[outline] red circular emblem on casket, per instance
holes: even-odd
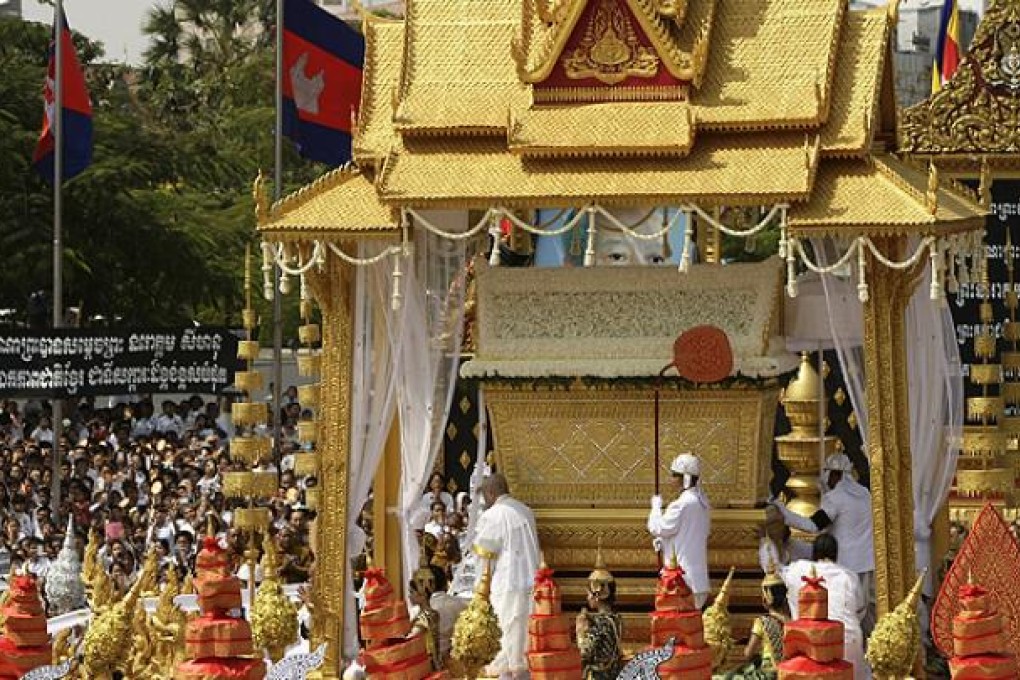
[[[681,377],[693,382],[702,383],[712,383],[721,381],[730,376],[733,369],[733,355],[726,333],[715,326],[699,326],[683,332],[673,344],[673,364]]]

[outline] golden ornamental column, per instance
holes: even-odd
[[[341,673],[345,570],[348,566],[346,546],[348,476],[348,452],[350,448],[351,387],[353,339],[351,276],[350,268],[337,257],[328,257],[321,271],[314,268],[305,276],[322,313],[321,409],[318,416],[317,449],[320,457],[319,504],[316,528],[318,550],[312,582],[313,618],[311,648],[316,649],[322,642],[327,644],[326,658],[321,671],[321,678],[339,678]]]
[[[892,611],[907,595],[915,579],[912,474],[910,442],[910,426],[905,337],[905,312],[924,262],[904,270],[890,268],[879,262],[868,252],[866,280],[869,287],[869,299],[864,305],[864,346],[867,411],[868,415],[867,446],[870,467],[876,565],[877,610],[879,617]],[[873,238],[877,248],[886,258],[901,261],[906,251],[906,237]]]

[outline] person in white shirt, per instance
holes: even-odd
[[[46,442],[53,445],[54,439],[54,433],[52,428],[50,419],[44,416],[40,420],[38,425],[32,432],[30,436],[36,443],[40,444]]]
[[[446,527],[446,506],[440,501],[435,501],[431,507],[431,515],[429,520],[424,527],[424,532],[433,535],[438,539],[445,531]]]
[[[443,476],[439,473],[435,473],[430,477],[429,484],[429,488],[425,493],[421,499],[420,506],[430,513],[432,504],[437,501],[441,501],[446,507],[446,513],[453,512],[453,499],[451,495],[444,490],[444,481]]]
[[[175,413],[175,406],[172,401],[167,400],[162,403],[163,411],[159,416],[155,418],[154,427],[155,432],[166,434],[173,432],[179,440],[183,437],[185,429],[184,423],[180,416]]]
[[[833,535],[840,547],[839,563],[857,575],[868,606],[862,625],[865,637],[870,635],[876,621],[875,568],[871,498],[870,492],[852,478],[853,466],[846,454],[833,454],[826,459],[822,472],[822,481],[825,489],[821,501],[821,508],[809,519],[790,510],[779,500],[772,501],[782,513],[786,524],[794,529],[810,533],[827,533]]]
[[[841,622],[844,628],[844,658],[854,665],[854,680],[868,680],[871,676],[870,667],[865,659],[864,640],[861,622],[866,612],[867,606],[856,574],[836,562],[843,551],[836,538],[828,534],[822,534],[815,539],[811,560],[797,560],[781,572],[788,589],[788,599],[793,619],[798,617],[798,595],[806,577],[810,576],[813,568],[816,575],[824,579],[824,584],[828,592],[828,611],[829,619]]]
[[[536,525],[533,513],[526,505],[511,497],[506,477],[497,473],[483,480],[481,489],[487,508],[478,521],[473,549],[479,557],[495,562],[491,580],[490,600],[502,632],[499,653],[487,668],[487,675],[505,678],[527,678],[528,619],[531,613],[534,576],[540,562],[540,553]],[[485,570],[479,569],[479,578]]]
[[[652,507],[646,526],[652,535],[654,548],[661,553],[664,562],[668,562],[675,555],[685,575],[685,579],[694,596],[697,608],[703,607],[711,590],[708,572],[708,539],[711,527],[709,502],[700,485],[700,460],[694,454],[684,453],[674,458],[669,469],[679,491],[678,497],[663,510],[663,499],[658,495],[652,497]]]

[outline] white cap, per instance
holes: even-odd
[[[671,464],[670,469],[673,474],[680,475],[688,475],[694,477],[700,477],[700,461],[698,457],[690,453],[683,453],[674,458]]]
[[[851,473],[854,469],[853,465],[847,455],[841,453],[837,453],[826,458],[823,468],[824,471],[832,471],[846,473]]]

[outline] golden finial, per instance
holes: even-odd
[[[602,538],[600,534],[597,539],[595,566],[595,570],[603,569],[603,571],[606,567],[603,556],[602,551]]]
[[[911,676],[911,669],[920,650],[921,636],[917,616],[917,605],[927,570],[920,575],[904,600],[891,612],[883,616],[878,622],[869,641],[866,657],[873,669],[875,677],[901,678]]]
[[[678,557],[675,548],[673,546],[670,558],[667,566],[671,569],[676,569],[678,566]]]
[[[894,28],[898,26],[900,0],[890,0],[887,6],[887,17],[890,26]]]
[[[255,212],[257,224],[261,225],[268,221],[270,209],[265,184],[265,178],[261,169],[260,169],[254,182],[253,187],[253,196],[255,204]]]
[[[938,207],[939,173],[937,167],[933,161],[929,161],[928,181],[926,195],[926,206],[929,212],[933,215],[937,214]]]
[[[211,512],[207,514],[206,529],[206,536],[211,538],[215,538],[215,531],[213,514]]]
[[[979,189],[978,191],[980,203],[987,211],[991,208],[992,198],[992,179],[990,167],[987,157],[983,155],[980,170]]]
[[[544,551],[540,551],[540,563],[539,568],[544,570],[549,568],[545,558]]]

